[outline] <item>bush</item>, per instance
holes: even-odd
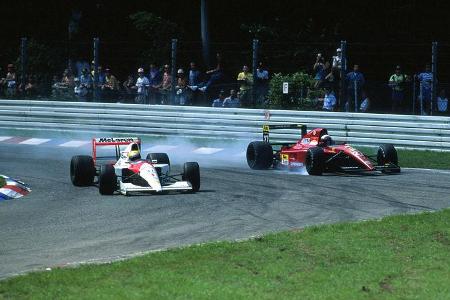
[[[286,109],[311,110],[315,108],[317,104],[317,98],[322,95],[324,91],[320,89],[313,89],[314,84],[314,80],[312,76],[303,72],[296,72],[296,73],[284,75],[280,73],[275,73],[270,82],[269,99],[269,108]],[[283,93],[283,82],[289,82],[289,94],[285,95]]]
[[[6,182],[5,180],[1,175],[0,177],[0,188],[4,186],[5,184],[6,186]]]

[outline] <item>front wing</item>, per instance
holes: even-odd
[[[157,190],[149,186],[147,187],[139,186],[132,183],[119,181],[121,182],[120,183],[119,190],[121,194],[126,195],[131,192],[156,192]],[[171,184],[165,185],[162,186],[162,191],[159,192],[172,191],[187,191],[192,190],[192,186],[189,182],[185,181],[178,181]]]

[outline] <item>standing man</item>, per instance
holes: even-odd
[[[425,69],[426,70],[418,75],[419,84],[420,82],[419,96],[421,103],[421,113],[422,115],[426,115],[430,113],[431,109],[431,105],[432,97],[431,90],[433,75],[431,71],[431,68],[429,64],[426,64]]]
[[[392,112],[395,113],[401,111],[401,109],[402,103],[404,99],[404,95],[405,85],[408,79],[407,75],[401,73],[401,67],[397,64],[394,74],[390,76],[389,81],[389,85],[392,89]]]
[[[137,93],[135,99],[135,103],[140,104],[145,104],[148,94],[148,90],[150,83],[148,79],[144,74],[144,69],[139,67],[138,72],[138,77],[136,81],[136,83],[134,87],[137,91]]]
[[[355,110],[355,105],[361,96],[361,92],[364,85],[365,81],[363,74],[359,70],[359,65],[355,64],[352,71],[347,74],[345,79],[347,84],[347,101],[345,109],[347,112],[352,111],[357,111],[357,107]]]
[[[253,75],[249,70],[248,66],[244,65],[241,72],[237,75],[237,80],[240,84],[240,88],[241,98],[242,103],[246,105],[246,106],[250,106],[251,102],[251,91],[253,84]]]

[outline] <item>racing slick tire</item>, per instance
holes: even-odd
[[[256,170],[262,170],[267,169],[273,165],[273,151],[272,147],[269,143],[261,141],[253,141],[248,145],[246,153],[247,162],[250,168]]]
[[[199,166],[197,162],[186,162],[184,164],[182,178],[183,181],[187,181],[191,183],[192,187],[192,192],[198,192],[200,188],[200,170]]]
[[[110,165],[102,165],[100,168],[100,172],[98,181],[99,185],[99,190],[100,194],[105,195],[112,195],[117,189],[117,178],[115,173],[114,166]]]
[[[389,170],[384,170],[381,172],[388,173],[399,173],[400,171],[400,167],[398,167],[398,157],[397,152],[395,148],[392,144],[383,144],[379,146],[377,153],[377,163],[379,166],[383,166],[390,163],[394,164],[396,167]]]
[[[323,148],[319,147],[315,147],[308,149],[306,154],[305,165],[307,171],[309,175],[318,175],[318,176],[322,175],[322,174],[324,170],[324,152]]]
[[[170,166],[170,161],[168,155],[165,153],[148,153],[146,159],[148,160],[146,161],[152,162],[156,160],[157,164],[166,164]]]
[[[70,174],[71,182],[76,186],[88,186],[93,184],[94,179],[96,172],[94,162],[92,156],[80,155],[78,156],[73,156],[71,160],[70,167]]]

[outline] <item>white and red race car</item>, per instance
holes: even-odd
[[[130,160],[127,154],[133,151],[141,151],[141,140],[135,137],[127,138],[110,137],[106,138],[94,138],[92,141],[92,156],[83,155],[73,156],[70,165],[70,176],[72,183],[76,186],[87,186],[92,185],[97,182],[100,194],[105,195],[111,195],[117,191],[124,195],[128,195],[133,192],[149,192],[160,193],[170,191],[178,191],[197,192],[200,187],[200,170],[197,162],[188,162],[184,163],[183,173],[179,174],[170,174],[170,161],[167,153],[149,153],[145,159]],[[98,156],[98,148],[102,146],[113,146],[115,150],[115,156]]]

